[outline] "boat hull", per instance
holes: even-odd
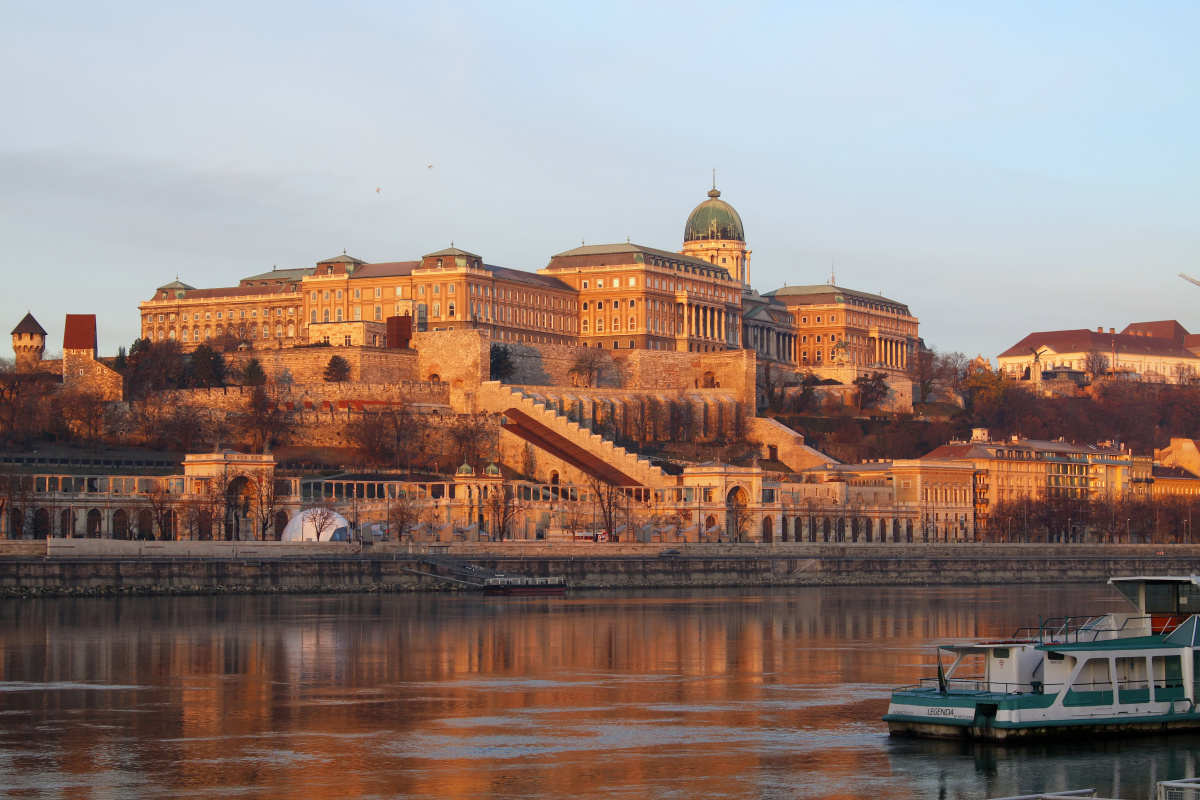
[[[1067,722],[1018,727],[976,726],[957,726],[926,722],[888,720],[889,732],[892,736],[905,737],[1005,742],[1056,739],[1092,738],[1098,736],[1123,736],[1160,735],[1181,732],[1192,732],[1200,730],[1200,718],[1177,719],[1150,719],[1143,721],[1123,721],[1079,723]]]
[[[1113,706],[1079,707],[1066,708],[1055,704],[1053,695],[1007,695],[991,693],[957,695],[953,693],[938,694],[922,692],[906,694],[895,693],[885,719],[891,735],[924,738],[1005,741],[1126,735],[1155,735],[1200,730],[1200,715],[1188,700],[1164,703],[1164,710],[1135,713],[1116,713]]]
[[[550,597],[565,595],[565,586],[559,585],[502,585],[500,586],[487,586],[484,591],[485,595],[494,596]]]

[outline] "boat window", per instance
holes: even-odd
[[[1147,677],[1147,660],[1143,657],[1126,657],[1115,659],[1115,670],[1118,692],[1118,701],[1123,704],[1145,702],[1149,702],[1149,686]]]
[[[998,659],[1006,659],[1010,657],[1010,648],[997,648],[992,651],[993,656]]]
[[[1094,658],[1086,661],[1080,669],[1063,702],[1064,706],[1112,705],[1113,701],[1112,686],[1108,658]]]
[[[1194,613],[1200,609],[1200,585],[1190,584],[1183,584],[1178,587],[1178,593],[1179,611],[1188,611]]]
[[[1048,660],[1053,661],[1063,661],[1065,657],[1064,654],[1055,652],[1048,652],[1047,655]]]
[[[1177,610],[1175,604],[1177,584],[1169,583],[1158,583],[1146,582],[1145,587],[1145,613],[1173,613]]]
[[[1184,697],[1181,656],[1177,655],[1155,656],[1152,660],[1152,666],[1154,678],[1155,701],[1179,699]]]
[[[1139,609],[1141,608],[1139,593],[1139,584],[1131,582],[1120,582],[1115,584],[1116,589],[1132,604]]]

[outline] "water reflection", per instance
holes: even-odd
[[[1085,613],[1115,606],[1103,586],[1055,586],[1008,591],[997,588],[947,589],[856,588],[587,595],[545,601],[461,596],[345,596],[3,601],[0,611],[0,791],[27,797],[195,796],[306,797],[748,797],[983,797],[1088,784],[1130,798],[1147,797],[1153,780],[1196,775],[1193,737],[1048,747],[1003,748],[889,740],[880,719],[890,688],[928,674],[935,642],[1001,634],[1036,620],[1038,610]]]

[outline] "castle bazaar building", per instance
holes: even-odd
[[[679,253],[630,243],[585,245],[553,255],[545,268],[530,272],[488,264],[481,256],[453,246],[410,261],[367,263],[344,253],[306,268],[276,270],[246,277],[233,287],[198,289],[177,279],[156,289],[152,297],[139,305],[142,339],[178,341],[186,352],[208,341],[243,343],[255,348],[284,348],[319,343],[341,346],[387,347],[387,319],[408,316],[414,332],[463,329],[484,330],[493,341],[580,346],[617,350],[635,349],[709,353],[751,348],[761,360],[804,371],[836,366],[904,370],[918,343],[918,322],[906,305],[878,296],[830,285],[787,287],[761,295],[750,286],[750,255],[742,219],[716,188],[688,216]]]

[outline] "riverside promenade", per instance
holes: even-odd
[[[626,543],[516,542],[434,544],[378,543],[374,544],[168,541],[124,541],[93,539],[0,541],[0,596],[63,595],[415,591],[471,591],[435,562],[450,559],[518,576],[564,576],[570,589],[612,589],[689,587],[859,585],[957,585],[1103,581],[1119,574],[1189,574],[1200,571],[1200,545],[992,544],[837,544],[811,543],[671,545]]]

